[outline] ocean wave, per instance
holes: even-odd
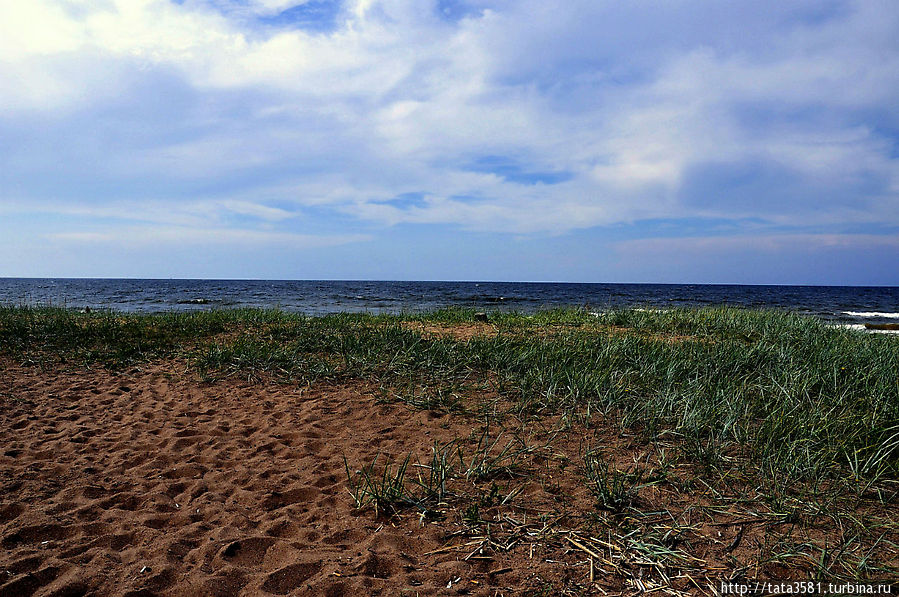
[[[864,324],[835,324],[830,327],[862,331],[868,333],[884,334],[888,334],[893,335],[899,334],[899,330],[890,330],[870,329],[866,328]]]
[[[885,312],[862,312],[844,311],[842,314],[854,317],[873,318],[884,318],[899,319],[899,313]]]

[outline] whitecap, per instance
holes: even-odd
[[[847,329],[861,331],[869,333],[886,334],[899,334],[899,330],[884,330],[870,329],[866,328],[864,324],[835,324],[830,327]]]

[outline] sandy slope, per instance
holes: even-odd
[[[460,560],[458,553],[427,554],[445,545],[447,525],[419,524],[414,515],[392,523],[355,510],[345,484],[344,455],[358,467],[379,453],[427,455],[432,442],[469,434],[465,421],[378,403],[357,388],[293,386],[226,381],[205,385],[170,363],[118,375],[103,371],[42,371],[6,363],[0,364],[0,446],[0,597],[19,595],[236,595],[281,594],[352,595],[377,594],[507,594],[510,586],[521,587],[530,570],[489,574],[506,563]]]

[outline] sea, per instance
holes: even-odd
[[[312,315],[342,312],[396,313],[430,311],[455,305],[485,311],[516,311],[526,313],[561,307],[577,307],[596,311],[613,308],[664,308],[726,305],[739,307],[780,309],[814,316],[830,322],[861,328],[866,323],[899,323],[899,287],[652,284],[500,282],[253,280],[5,278],[0,278],[0,305],[55,306],[68,308],[147,313],[235,308],[273,308]]]

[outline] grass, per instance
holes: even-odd
[[[515,474],[515,460],[519,453],[511,450],[512,442],[497,450],[497,441],[489,442],[489,428],[487,427],[469,456],[458,439],[442,444],[435,442],[431,450],[431,456],[427,463],[411,463],[411,454],[396,464],[378,454],[371,462],[352,472],[348,460],[344,458],[348,489],[356,508],[373,507],[375,514],[394,514],[406,508],[414,508],[424,516],[441,517],[448,500],[464,497],[450,491],[449,484],[460,480],[477,483]],[[477,512],[479,505],[491,506],[496,503],[507,504],[518,492],[514,490],[503,496],[497,484],[492,483],[489,491],[474,502],[468,503],[469,511]],[[419,472],[417,476],[410,474],[410,465]]]
[[[344,460],[347,476],[349,491],[354,500],[356,508],[362,508],[371,504],[374,508],[376,514],[396,512],[400,508],[412,506],[423,508],[424,500],[415,496],[407,487],[406,476],[411,457],[407,457],[393,466],[386,456],[385,461],[378,472],[378,462],[381,455],[377,455],[373,462],[365,466],[351,475],[348,460]]]
[[[445,337],[429,340],[400,324],[410,319],[433,323],[475,323],[473,311],[454,309],[410,317],[342,314],[315,319],[276,311],[241,310],[135,315],[106,312],[83,314],[59,308],[0,307],[0,351],[27,359],[54,357],[62,360],[118,367],[164,355],[181,355],[209,376],[273,374],[291,381],[374,379],[396,390],[395,396],[418,407],[462,410],[467,387],[490,376],[521,413],[614,413],[621,426],[653,437],[670,436],[682,439],[681,449],[691,458],[713,468],[728,454],[739,452],[768,474],[789,481],[828,478],[848,480],[859,486],[899,477],[899,343],[892,338],[826,327],[816,320],[786,313],[725,308],[672,310],[661,312],[629,310],[593,314],[578,310],[547,311],[530,316],[510,312],[490,315],[495,332],[461,341]],[[550,336],[536,332],[552,328]]]
[[[663,477],[644,478],[644,466],[619,466],[588,450],[579,471],[598,508],[619,515],[635,509],[641,490],[659,483],[689,491],[691,487],[736,501],[760,500],[781,525],[840,515],[854,516],[863,501],[894,509],[899,481],[899,338],[829,327],[815,319],[782,312],[727,308],[589,311],[574,309],[545,311],[536,314],[490,313],[488,322],[479,321],[474,310],[458,309],[400,316],[344,314],[313,318],[276,311],[237,310],[146,315],[0,306],[0,352],[23,362],[101,365],[115,369],[158,358],[182,358],[205,377],[274,378],[291,383],[364,381],[380,388],[383,399],[466,417],[493,411],[494,418],[511,417],[525,425],[556,417],[567,425],[612,427],[645,443],[666,445]],[[446,483],[457,478],[474,484],[518,476],[534,453],[524,442],[489,433],[489,417],[471,452],[463,458],[460,445],[434,446],[431,463],[415,467],[428,474],[411,475],[410,460],[370,463],[353,475],[347,465],[348,483],[358,506],[372,505],[381,513],[409,507],[430,511],[452,494]],[[814,562],[834,560],[833,553],[849,554],[860,575],[877,568],[872,548],[856,540],[826,553],[786,539],[762,550],[769,562],[801,557]],[[631,552],[668,557],[665,544],[647,539],[667,534],[644,530],[628,539]],[[672,463],[688,463],[696,473],[689,479],[679,478]],[[470,329],[465,335],[453,335],[460,324]],[[473,515],[481,502],[467,506]]]
[[[639,491],[643,486],[644,470],[636,467],[631,470],[621,471],[616,469],[598,453],[590,450],[584,457],[585,476],[591,493],[596,497],[598,507],[617,513],[621,512],[635,505]]]

